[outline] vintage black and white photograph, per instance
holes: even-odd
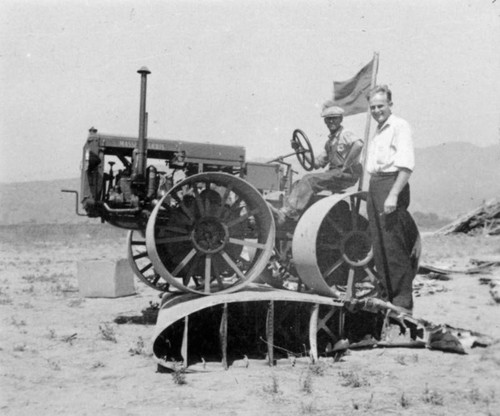
[[[500,4],[495,0],[144,0],[3,0],[0,5],[0,133],[0,415],[144,416],[381,415],[500,415]]]

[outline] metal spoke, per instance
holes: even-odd
[[[177,233],[182,234],[188,234],[189,232],[187,229],[179,227],[173,226],[164,226],[166,227],[161,227],[162,232],[163,230]]]
[[[229,238],[229,242],[238,245],[251,247],[259,249],[263,249],[265,248],[265,244],[248,240],[245,240],[233,238]]]
[[[222,251],[221,254],[221,255],[227,263],[235,272],[241,279],[245,280],[245,276],[243,273],[234,262],[226,252]]]
[[[336,270],[344,263],[344,259],[342,257],[336,262],[328,269],[324,275],[325,278],[329,276]]]
[[[156,240],[156,243],[159,244],[165,244],[183,242],[190,241],[191,237],[186,235],[185,236],[169,237],[160,238]]]
[[[199,256],[199,254],[197,254],[194,259],[189,268],[186,274],[183,278],[183,285],[187,287],[192,276],[196,285],[198,285],[198,281],[193,277],[194,272],[198,264]]]
[[[375,274],[374,274],[369,266],[366,266],[363,268],[370,277],[376,281],[378,281],[378,279]]]
[[[211,270],[212,259],[212,255],[207,255],[205,258],[205,274],[204,279],[205,277],[204,284],[204,292],[206,293],[210,293]]]
[[[325,220],[338,234],[342,235],[344,232],[344,230],[336,223],[333,220],[327,216],[326,216]]]
[[[150,269],[153,265],[154,264],[150,263],[149,264],[140,270],[141,275],[142,274],[146,271]]]
[[[231,221],[230,221],[226,224],[228,228],[230,228],[246,220],[250,217],[253,216],[259,212],[259,210],[260,209],[256,208],[235,219]]]
[[[134,255],[133,258],[135,260],[142,258],[149,256],[148,255],[147,251],[145,251],[139,254]]]
[[[145,246],[146,244],[145,239],[144,241],[140,241],[136,240],[137,241],[131,241],[131,245],[136,245]]]
[[[221,276],[221,273],[218,265],[216,261],[215,261],[211,263],[213,264],[212,265],[216,280],[217,280],[220,291],[221,290],[225,287],[224,286]]]
[[[340,245],[339,244],[325,243],[322,243],[318,244],[318,247],[327,249],[332,250],[338,250],[340,249]]]
[[[161,276],[157,273],[155,273],[153,281],[152,280],[153,285],[156,285],[159,280]]]
[[[197,252],[194,248],[184,257],[184,258],[177,266],[172,273],[173,276],[177,276],[180,271],[185,267]]]
[[[347,299],[351,299],[353,297],[354,275],[355,271],[353,267],[350,267],[348,275],[348,278],[346,292],[346,297]]]
[[[356,201],[354,197],[352,197],[350,198],[351,202],[351,218],[352,228],[353,230],[357,230],[358,228],[358,212]]]

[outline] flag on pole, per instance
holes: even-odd
[[[354,115],[360,113],[366,112],[368,108],[366,97],[366,93],[370,90],[372,76],[374,68],[374,59],[365,66],[352,78],[346,81],[338,82],[334,81],[334,103],[344,109],[344,116]]]

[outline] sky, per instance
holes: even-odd
[[[148,136],[154,138],[242,145],[246,147],[247,159],[271,159],[289,152],[289,142],[294,128],[304,129],[317,151],[322,148],[327,130],[320,116],[321,104],[332,96],[333,82],[351,78],[379,52],[378,82],[388,84],[393,91],[394,113],[408,120],[413,128],[416,148],[457,141],[488,147],[500,143],[500,0],[335,0],[251,1],[247,0],[133,1],[3,0],[0,5],[0,83],[2,94],[0,105],[0,182],[17,182],[78,177],[83,148],[90,126],[104,133],[134,136],[138,135],[140,77],[136,71],[143,66],[149,67],[147,106],[149,115]],[[365,113],[344,118],[344,126],[364,136],[367,117]]]

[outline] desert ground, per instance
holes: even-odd
[[[473,348],[464,355],[424,349],[397,348],[348,351],[338,362],[326,357],[312,366],[306,358],[297,361],[279,360],[274,368],[267,366],[265,361],[249,360],[248,365],[237,362],[226,371],[219,363],[207,363],[206,371],[186,372],[180,379],[171,374],[158,372],[150,349],[154,325],[115,324],[114,319],[120,315],[138,315],[153,302],[158,302],[158,292],[136,280],[137,295],[113,299],[81,298],[78,291],[76,262],[80,260],[124,258],[126,251],[126,234],[107,226],[31,226],[2,227],[0,241],[0,414],[8,415],[268,415],[500,415],[500,343],[484,348]],[[431,280],[425,276],[417,275],[415,316],[434,322],[477,331],[500,340],[500,304],[495,303],[486,280],[500,276],[500,268],[494,267],[479,274],[453,273],[448,280]],[[426,233],[423,239],[423,262],[461,270],[471,266],[471,259],[500,254],[500,238],[480,234],[439,236]]]

